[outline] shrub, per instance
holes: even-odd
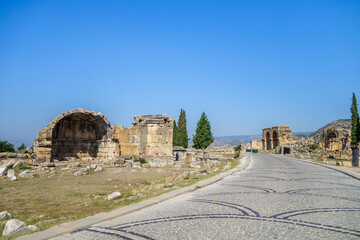
[[[319,146],[315,143],[311,145],[310,148],[312,150],[316,150],[318,147]]]
[[[32,167],[23,165],[22,167],[21,165],[19,169],[24,170],[32,169]]]
[[[6,141],[0,141],[0,152],[15,152],[14,145],[10,143],[9,143]]]
[[[26,149],[26,147],[24,143],[23,143],[17,148],[17,152],[19,152]]]
[[[136,162],[140,162],[142,164],[146,163],[146,160],[143,158],[137,158],[133,161]]]

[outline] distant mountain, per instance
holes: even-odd
[[[328,128],[336,128],[351,129],[351,119],[341,119],[332,122],[317,130],[309,135],[307,136],[312,137],[315,139],[319,139],[321,136],[324,130]]]
[[[260,134],[256,134],[258,135],[246,135],[230,136],[226,136],[214,137],[214,143],[211,145],[216,146],[233,145],[244,144],[248,143],[252,140],[262,139],[262,135]]]
[[[313,132],[295,132],[291,134],[294,136],[296,136],[300,138],[302,137],[306,137]]]

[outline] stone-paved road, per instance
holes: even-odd
[[[61,236],[55,239],[241,239],[358,239],[360,235],[360,181],[337,171],[324,167],[280,156],[260,155],[252,155],[252,160],[248,168],[211,185],[190,193],[184,194],[148,208],[75,232]]]

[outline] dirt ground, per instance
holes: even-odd
[[[13,217],[25,222],[28,225],[36,225],[40,231],[60,223],[86,217],[97,213],[109,211],[126,205],[159,195],[170,190],[189,185],[224,171],[224,164],[222,164],[217,172],[212,173],[202,174],[201,169],[152,168],[145,168],[141,169],[109,167],[100,172],[92,172],[87,175],[78,176],[68,175],[61,176],[57,175],[50,177],[27,178],[25,179],[19,178],[15,181],[11,181],[5,178],[0,180],[0,211],[7,211],[13,215]],[[122,194],[120,198],[110,201],[107,200],[107,195],[116,191]],[[233,159],[225,169],[230,169],[236,166],[240,162]],[[3,221],[0,226],[0,237],[6,222]],[[186,171],[191,174],[185,177],[182,175]]]

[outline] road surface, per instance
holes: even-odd
[[[253,154],[251,162],[248,168],[201,189],[181,195],[136,212],[71,233],[60,236],[55,239],[204,239],[350,239],[360,239],[360,181],[341,172],[313,164],[276,155],[260,154]]]

